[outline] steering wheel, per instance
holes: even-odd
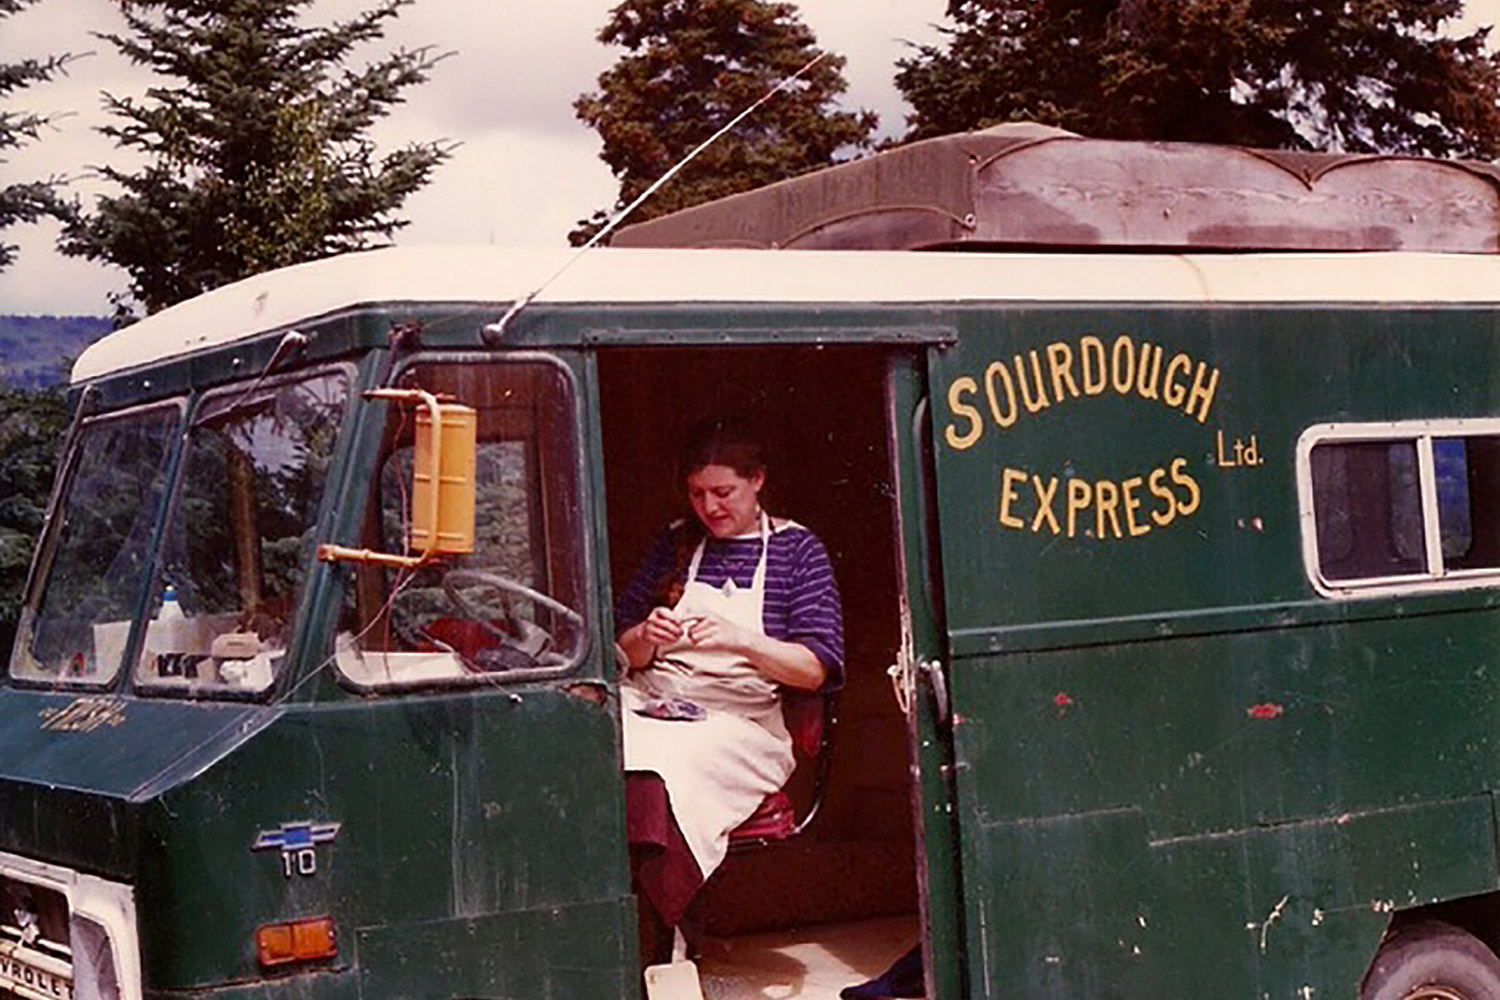
[[[585,623],[581,613],[551,597],[492,570],[456,568],[445,573],[440,583],[448,600],[461,615],[475,622],[498,640],[503,651],[512,651],[524,657],[524,663],[509,662],[515,657],[499,656],[497,667],[503,669],[535,665],[553,648],[554,638],[545,628],[515,614],[509,600],[502,600],[502,607],[510,632],[504,631],[491,624],[489,617],[471,603],[462,593],[463,588],[479,586],[489,587],[528,599],[580,627]]]

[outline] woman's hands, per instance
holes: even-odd
[[[685,626],[669,608],[659,606],[652,609],[644,620],[620,634],[617,642],[626,655],[630,670],[639,669],[647,665],[654,659],[661,648],[676,645],[685,637]]]
[[[812,651],[799,643],[778,640],[742,627],[711,613],[680,617],[667,607],[655,607],[643,621],[622,633],[618,641],[633,671],[645,667],[664,649],[697,649],[727,651],[741,655],[769,679],[788,686],[806,690],[817,690],[826,680],[825,668]]]
[[[777,640],[758,632],[744,628],[712,613],[680,617],[668,608],[656,607],[641,623],[622,634],[620,642],[634,670],[644,667],[662,650],[700,649],[731,652],[742,656],[769,679],[788,686],[808,690],[817,690],[826,681],[826,670],[813,652],[799,643]]]
[[[697,648],[722,650],[747,654],[752,650],[754,634],[717,615],[707,613],[686,618],[681,621],[686,642]]]
[[[682,639],[685,631],[684,626],[669,608],[658,606],[652,610],[644,621],[639,626],[642,638],[651,643],[654,649],[658,647],[675,644]]]
[[[737,652],[748,657],[757,635],[713,613],[680,617],[670,609],[660,606],[653,609],[643,621],[622,635],[620,641],[633,669],[646,665],[662,650],[692,648]]]

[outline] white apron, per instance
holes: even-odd
[[[624,769],[655,772],[663,778],[677,823],[706,880],[727,854],[728,834],[753,813],[765,796],[782,788],[794,768],[792,746],[782,717],[778,687],[738,654],[729,651],[696,649],[688,640],[661,649],[651,665],[630,675],[621,686]],[[764,634],[763,609],[770,536],[769,519],[762,513],[760,521],[762,552],[750,589],[739,588],[729,579],[723,587],[713,587],[696,580],[707,539],[700,543],[691,560],[682,596],[673,610],[679,621],[712,612],[739,627]],[[653,719],[636,712],[651,699],[682,697],[708,710],[705,717],[695,721]]]

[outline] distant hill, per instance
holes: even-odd
[[[0,386],[25,389],[38,389],[66,383],[73,362],[88,345],[111,331],[110,318],[75,316],[34,316],[0,315]]]

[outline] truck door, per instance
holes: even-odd
[[[915,678],[932,682],[933,711],[952,739],[952,816],[962,877],[961,936],[969,996],[1150,995],[1170,968],[1160,960],[1179,946],[1165,937],[1193,932],[1188,875],[1161,846],[1163,790],[1182,770],[1207,797],[1212,787],[1193,774],[1196,756],[1169,757],[1162,749],[1202,701],[1203,692],[1157,685],[1172,665],[1212,653],[1172,639],[1184,626],[1182,611],[1228,578],[1259,570],[1248,555],[1216,577],[1205,569],[1262,528],[1249,509],[1231,538],[1202,512],[1213,496],[1211,411],[1227,392],[1192,314],[1050,308],[966,311],[957,344],[928,354],[930,479],[940,543],[924,553],[941,561],[942,592],[931,598],[940,615],[945,669],[923,669],[922,639],[913,648]],[[939,790],[924,772],[924,803],[933,811]],[[1193,628],[1214,627],[1203,615]]]
[[[364,992],[374,996],[623,996],[636,988],[634,915],[625,856],[611,644],[600,636],[590,455],[593,428],[585,360],[575,352],[422,352],[396,368],[391,384],[442,395],[473,409],[477,424],[475,544],[473,553],[414,570],[346,562],[333,666],[347,707],[356,707],[363,738],[321,741],[324,756],[347,743],[351,756],[370,755],[373,780],[341,798],[341,847],[351,855],[357,829],[366,832],[360,870],[348,889],[360,912],[358,951]],[[398,553],[404,547],[412,459],[422,440],[411,407],[369,401],[370,470],[355,477],[368,486],[368,500],[351,520],[363,525],[345,537],[358,548]]]
[[[947,688],[946,646],[941,627],[941,580],[930,437],[931,418],[925,357],[902,353],[889,356],[886,389],[887,422],[899,521],[898,563],[902,579],[901,607],[901,643],[892,673],[896,696],[906,715],[913,773],[913,823],[917,846],[917,877],[929,996],[945,998],[962,996],[963,899],[953,807],[952,720]]]

